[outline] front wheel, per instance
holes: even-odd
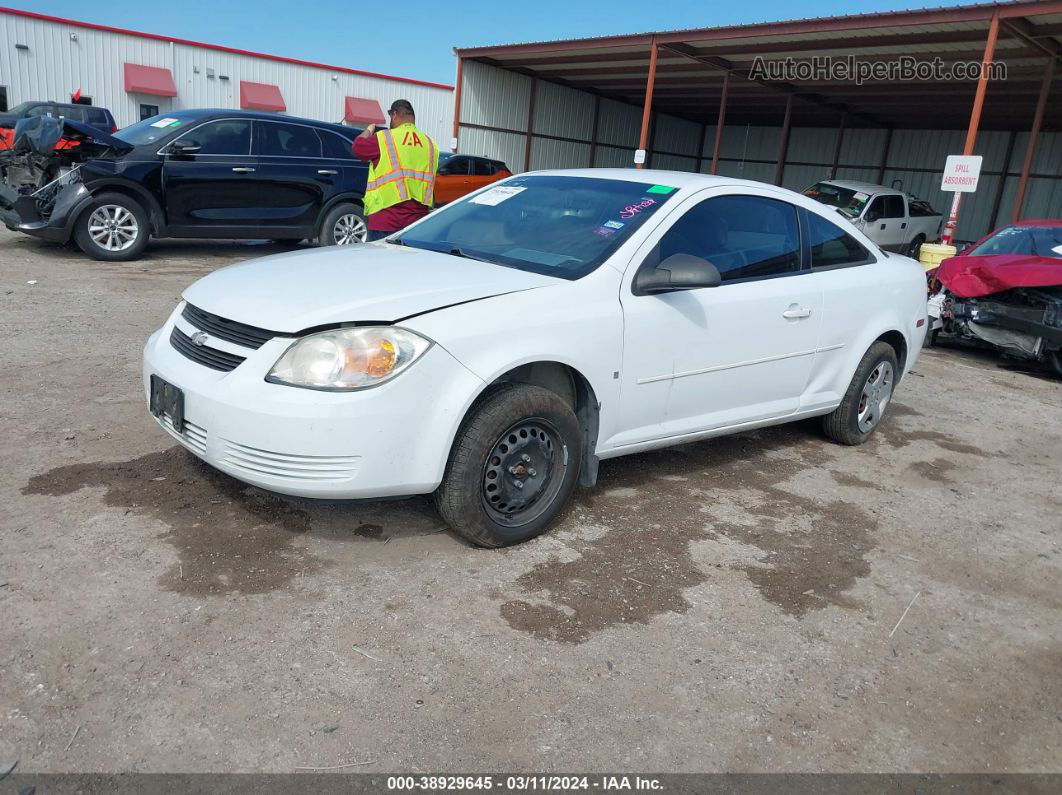
[[[568,501],[577,482],[584,445],[579,424],[571,407],[554,392],[532,385],[506,384],[475,407],[458,432],[442,483],[434,495],[437,508],[450,527],[469,541],[483,547],[503,547],[524,541],[543,533]]]
[[[350,245],[366,242],[368,235],[367,224],[361,208],[351,203],[342,203],[333,208],[327,213],[322,221],[319,236],[319,241],[321,246],[342,245]]]
[[[147,244],[150,233],[148,214],[140,204],[130,197],[120,193],[103,193],[94,199],[77,220],[74,231],[74,238],[84,253],[97,260],[114,262],[134,260],[142,253]]]
[[[878,425],[892,396],[898,371],[897,357],[892,346],[880,341],[874,343],[863,357],[838,408],[823,418],[823,427],[827,436],[837,442],[847,445],[858,445],[867,441]]]

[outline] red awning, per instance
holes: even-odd
[[[344,121],[353,123],[374,124],[383,124],[386,120],[378,100],[346,96],[345,101]]]
[[[278,112],[286,112],[286,105],[279,89],[276,85],[258,83],[245,81],[240,81],[240,107],[244,109],[262,110]]]
[[[124,86],[126,92],[169,97],[176,97],[177,93],[172,75],[169,69],[146,66],[129,63],[124,63]]]

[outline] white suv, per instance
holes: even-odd
[[[247,483],[284,494],[325,498],[371,498],[434,492],[438,508],[451,527],[476,544],[502,547],[540,534],[562,509],[577,483],[594,485],[599,460],[821,414],[830,438],[859,445],[875,430],[900,378],[913,366],[925,335],[926,305],[923,269],[911,259],[885,254],[857,230],[839,226],[834,211],[793,192],[754,182],[676,172],[593,169],[523,174],[486,188],[424,218],[386,242],[279,255],[222,269],[197,281],[144,350],[144,379],[150,410],[168,432],[205,462]]]

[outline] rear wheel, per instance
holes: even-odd
[[[1056,350],[1048,353],[1047,356],[1048,362],[1051,366],[1054,372],[1058,377],[1062,378],[1062,350]]]
[[[368,235],[367,224],[362,209],[353,203],[343,203],[331,209],[324,217],[319,234],[319,241],[321,246],[340,245],[350,245],[366,242]]]
[[[917,260],[919,257],[920,248],[925,241],[925,236],[919,235],[910,243],[905,253],[906,256]]]
[[[508,384],[481,402],[466,419],[457,435],[443,480],[434,497],[438,510],[452,528],[474,544],[486,547],[500,547],[522,542],[543,533],[560,512],[573,492],[578,477],[583,445],[579,424],[570,406],[555,393],[537,386]]]
[[[822,419],[825,434],[835,441],[847,445],[858,445],[867,441],[877,427],[891,399],[898,371],[897,357],[892,346],[880,341],[874,343],[862,358],[845,395],[837,409]]]
[[[128,196],[118,193],[102,193],[90,204],[77,220],[74,231],[74,237],[79,247],[92,258],[103,261],[128,261],[138,258],[146,246],[150,233],[147,213],[140,204]]]

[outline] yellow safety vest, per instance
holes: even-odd
[[[375,133],[381,154],[378,163],[370,166],[364,203],[365,211],[369,215],[411,199],[432,208],[434,200],[435,179],[439,161],[438,147],[430,137],[408,122],[394,129],[386,129]]]

